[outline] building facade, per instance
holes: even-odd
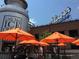
[[[74,37],[77,37],[75,38],[79,37],[79,20],[74,20],[75,21],[62,22],[64,23],[51,24],[40,26],[35,27],[31,28],[30,33],[35,34],[33,35],[38,34],[36,35],[44,34],[46,32],[51,32],[49,33],[58,32]]]

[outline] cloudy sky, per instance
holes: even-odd
[[[72,11],[71,10],[71,15],[73,19],[78,19],[79,17],[79,0],[27,0],[28,4],[28,6],[29,16],[33,23],[35,23],[35,25],[44,25],[49,23],[50,21],[51,23],[51,19],[54,15],[58,15],[67,7],[71,7]],[[0,5],[3,5],[3,0],[0,0]]]

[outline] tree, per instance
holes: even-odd
[[[43,34],[39,35],[39,38],[42,39],[43,39],[51,34],[51,32],[46,32]]]

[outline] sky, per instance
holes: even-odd
[[[65,9],[67,8],[65,7],[69,7],[73,10],[71,10],[71,15],[72,19],[79,19],[79,0],[27,0],[28,5],[28,9],[29,13],[28,12],[30,20],[36,25],[36,26],[49,24],[51,21],[53,16],[61,14],[61,12]],[[0,0],[0,5],[3,5],[3,0]]]

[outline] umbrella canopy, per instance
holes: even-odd
[[[79,39],[76,40],[72,42],[74,44],[79,43]]]
[[[67,45],[63,43],[60,43],[56,45],[62,47],[65,46]]]
[[[62,43],[69,43],[74,41],[75,39],[75,38],[67,36],[67,35],[62,34],[58,32],[54,32],[54,33],[50,35],[44,39],[40,40],[43,42],[52,43],[57,43],[55,42]]]
[[[79,39],[76,40],[72,42],[72,43],[78,46],[79,46]]]
[[[78,46],[79,46],[79,43],[75,44]]]
[[[48,46],[50,44],[43,42],[39,42],[36,40],[27,40],[29,41],[25,40],[23,41],[22,41],[18,44],[25,44],[23,45],[31,44],[39,46]]]
[[[27,45],[28,44],[39,45],[39,42],[36,40],[27,40],[29,41],[25,40],[23,41],[22,41],[18,44],[23,44]]]
[[[49,44],[44,42],[39,42],[39,45],[42,46],[49,46]]]
[[[26,32],[18,28],[13,28],[15,29],[11,29],[6,31],[0,32],[0,39],[7,40],[9,40],[14,41],[18,39],[19,40],[28,40],[36,38],[35,37],[29,33]]]

